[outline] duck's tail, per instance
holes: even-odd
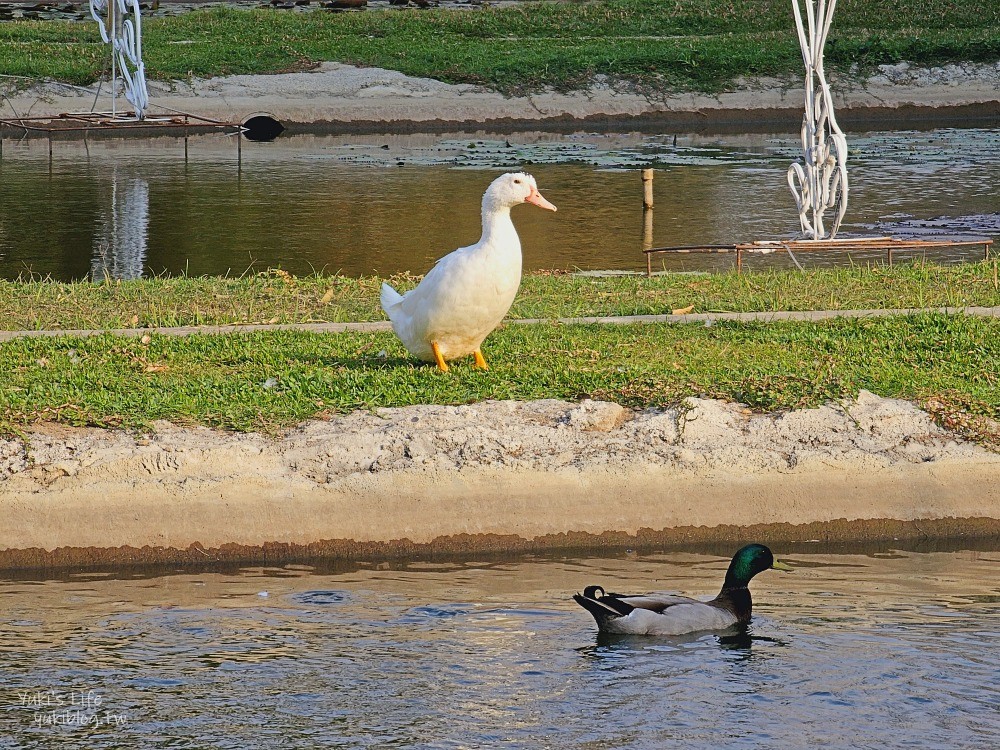
[[[573,598],[581,606],[591,613],[601,631],[605,631],[609,622],[627,615],[633,611],[634,607],[622,601],[613,594],[608,594],[599,586],[587,586],[582,594],[575,594]]]
[[[402,301],[403,297],[396,290],[387,283],[382,282],[380,299],[382,308],[391,321],[396,308]]]

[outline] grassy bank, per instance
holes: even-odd
[[[862,387],[883,396],[914,399],[968,433],[989,441],[992,428],[986,418],[1000,419],[1000,320],[926,314],[917,316],[815,323],[605,326],[544,324],[501,328],[483,346],[492,368],[484,373],[461,361],[447,375],[410,359],[392,333],[322,335],[295,331],[214,336],[121,338],[109,335],[92,338],[20,339],[0,345],[4,371],[0,379],[0,427],[8,433],[34,421],[53,420],[69,424],[141,427],[158,418],[238,430],[273,430],[300,420],[342,410],[427,403],[454,404],[488,399],[597,398],[639,407],[673,404],[687,396],[703,395],[740,401],[762,410],[801,407],[854,396]]]
[[[835,309],[882,309],[1000,305],[1000,275],[996,258],[987,262],[952,266],[906,265],[737,274],[595,277],[541,273],[527,274],[509,317],[516,318],[545,318],[609,315],[662,314],[691,306],[694,312],[732,312]],[[83,283],[58,283],[47,281],[0,282],[0,329],[92,329],[224,324],[368,321],[385,319],[378,302],[381,279],[322,276],[294,277],[280,270],[239,278],[158,278],[127,282]],[[389,280],[401,291],[413,287],[419,277],[397,277]]]
[[[484,84],[509,93],[551,86],[566,90],[584,86],[598,73],[653,89],[686,88],[715,91],[738,76],[801,74],[802,65],[788,0],[608,0],[588,3],[549,2],[469,11],[395,10],[340,14],[324,12],[294,13],[265,10],[207,10],[144,22],[144,55],[149,78],[164,79],[244,73],[271,73],[305,69],[322,60],[388,68],[446,81]],[[862,72],[881,64],[905,60],[920,64],[965,61],[991,62],[1000,59],[1000,5],[945,0],[841,0],[825,56],[830,69],[845,69],[856,63]],[[93,24],[49,21],[0,23],[0,73],[86,84],[107,75],[108,57]]]
[[[37,421],[140,428],[159,418],[232,429],[272,431],[306,418],[353,409],[428,403],[462,403],[484,399],[605,398],[639,408],[677,403],[686,396],[704,395],[741,401],[759,409],[795,408],[853,396],[863,387],[884,396],[913,399],[968,436],[1000,446],[1000,320],[923,314],[918,316],[808,323],[593,326],[550,324],[502,327],[483,346],[492,368],[483,373],[460,361],[447,376],[410,359],[392,333],[326,335],[283,332],[177,338],[168,336],[22,339],[0,344],[0,432],[9,434]],[[1000,286],[996,261],[950,267],[906,266],[767,273],[594,278],[559,274],[526,275],[512,318],[661,313],[692,305],[697,312],[1000,305]],[[383,320],[377,299],[380,280],[317,276],[298,278],[274,271],[240,279],[182,278],[100,283],[0,282],[0,319],[6,329],[106,328],[187,324]],[[393,280],[403,289],[415,284],[413,277]]]

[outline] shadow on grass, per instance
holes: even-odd
[[[341,368],[346,370],[389,371],[400,369],[407,369],[415,371],[427,370],[437,372],[436,363],[421,360],[414,357],[392,356],[385,357],[371,356],[350,357],[340,356],[324,356],[316,358],[315,365],[322,367]],[[449,368],[460,371],[469,370],[479,373],[484,371],[475,367],[472,355],[448,361]]]

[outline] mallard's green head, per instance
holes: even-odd
[[[769,569],[774,569],[790,571],[791,567],[784,563],[775,560],[770,549],[762,544],[750,544],[738,550],[732,559],[728,570],[723,588],[745,588],[756,574]]]

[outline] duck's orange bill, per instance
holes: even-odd
[[[525,200],[528,202],[547,210],[556,211],[558,208],[544,198],[536,188],[532,188],[531,192]]]

